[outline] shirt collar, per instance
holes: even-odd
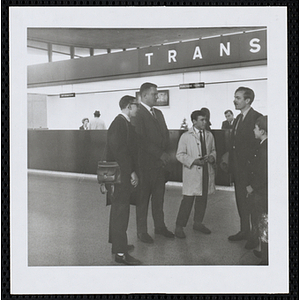
[[[260,144],[262,144],[267,138],[267,137],[261,141]]]
[[[251,105],[247,110],[242,113],[243,114],[243,118],[244,120],[247,114],[251,108]]]
[[[121,112],[121,115],[125,117],[128,122],[130,122],[130,117],[129,119],[128,115],[124,114],[126,113]]]
[[[192,127],[192,128],[195,134],[196,133],[198,136],[200,133],[201,131],[204,135],[205,130],[200,130],[193,126]]]
[[[196,134],[199,134],[200,131],[195,127],[193,125],[193,129]]]
[[[141,103],[151,114],[151,107],[146,104],[142,102]]]

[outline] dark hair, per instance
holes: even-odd
[[[240,91],[244,92],[244,99],[248,99],[249,97],[250,101],[250,106],[254,100],[255,95],[253,90],[249,88],[245,87],[239,87],[235,92],[235,93]]]
[[[201,107],[201,112],[202,110],[207,118],[208,121],[210,118],[210,112],[208,108],[204,107],[202,109]]]
[[[100,111],[97,111],[97,109],[94,113],[94,117],[100,117]]]
[[[82,123],[84,123],[86,119],[89,123],[89,119],[87,118],[83,118],[82,121]]]
[[[126,95],[124,96],[120,99],[119,104],[121,110],[126,108],[128,104],[136,103],[136,98],[132,96]]]
[[[200,116],[206,117],[206,115],[204,111],[202,110],[195,110],[197,111],[193,111],[191,115],[191,119],[192,123],[194,119],[196,122],[198,118]]]
[[[147,91],[152,88],[157,88],[157,85],[152,83],[146,82],[147,83],[143,83],[140,88],[140,92],[141,98],[146,90]]]
[[[227,113],[231,113],[233,116],[233,112],[230,110],[226,110],[224,113],[225,116]]]
[[[208,108],[204,107],[200,109],[202,110],[201,111],[205,114],[204,115],[206,118],[207,124],[206,129],[210,130],[210,125],[212,125],[210,121],[210,112]]]
[[[258,127],[260,130],[264,130],[267,134],[268,131],[267,126],[267,115],[265,116],[261,116],[257,119],[255,123]]]

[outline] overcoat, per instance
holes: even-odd
[[[181,162],[183,166],[183,195],[192,196],[202,196],[203,166],[192,165],[195,159],[202,157],[200,138],[194,133],[193,127],[186,132],[182,135],[179,141],[177,152],[176,156],[177,160]],[[206,148],[207,155],[212,155],[216,160],[216,156],[215,143],[214,138],[211,132],[204,130],[205,134]],[[215,190],[215,172],[212,164],[208,163],[208,173],[209,177],[208,186],[208,194],[212,194]]]

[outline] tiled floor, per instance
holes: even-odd
[[[116,265],[111,254],[111,248],[108,242],[108,223],[110,207],[105,205],[105,196],[100,193],[98,184],[94,176],[61,176],[57,174],[48,174],[29,172],[28,179],[28,256],[29,266],[97,266]],[[259,261],[252,252],[244,248],[245,241],[237,242],[229,242],[227,237],[239,231],[239,220],[235,203],[234,191],[228,190],[217,190],[214,195],[209,196],[208,204],[204,223],[213,233],[207,236],[192,230],[192,214],[185,230],[187,239],[167,239],[161,236],[155,236],[154,231],[151,210],[149,210],[148,222],[149,234],[155,238],[155,243],[151,245],[145,244],[136,239],[135,207],[131,205],[131,212],[128,233],[129,243],[136,245],[132,255],[142,261],[143,265],[257,265]],[[181,186],[170,184],[166,188],[164,211],[166,226],[174,232],[176,218],[181,199]]]

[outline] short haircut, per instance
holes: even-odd
[[[131,104],[135,102],[136,104],[136,98],[132,96],[126,95],[124,96],[120,99],[119,104],[121,110],[125,109],[128,105],[129,104]]]
[[[89,119],[87,118],[83,118],[82,121],[83,124],[86,120],[89,122]]]
[[[140,92],[141,98],[145,92],[146,91],[147,91],[152,88],[157,88],[157,85],[152,83],[146,82],[147,83],[143,83],[140,88]]]
[[[210,112],[208,108],[204,107],[200,109],[202,110],[200,111],[203,111],[204,112],[206,117],[207,117],[208,121],[210,118]]]
[[[264,130],[267,134],[268,131],[267,126],[268,128],[267,123],[267,115],[265,116],[261,116],[257,119],[255,123],[258,127],[260,130]]]
[[[100,117],[100,111],[95,111],[94,113],[94,117]]]
[[[195,110],[197,111],[193,111],[191,115],[191,119],[192,123],[194,119],[196,122],[198,118],[200,116],[206,117],[206,115],[204,111],[202,110]]]
[[[230,110],[226,110],[224,113],[225,116],[227,113],[231,113],[229,114],[233,115],[233,112]]]
[[[250,103],[251,105],[254,100],[255,95],[253,90],[249,88],[245,87],[239,87],[235,92],[235,93],[240,91],[243,92],[244,92],[244,99],[248,99],[249,97],[250,101]]]

